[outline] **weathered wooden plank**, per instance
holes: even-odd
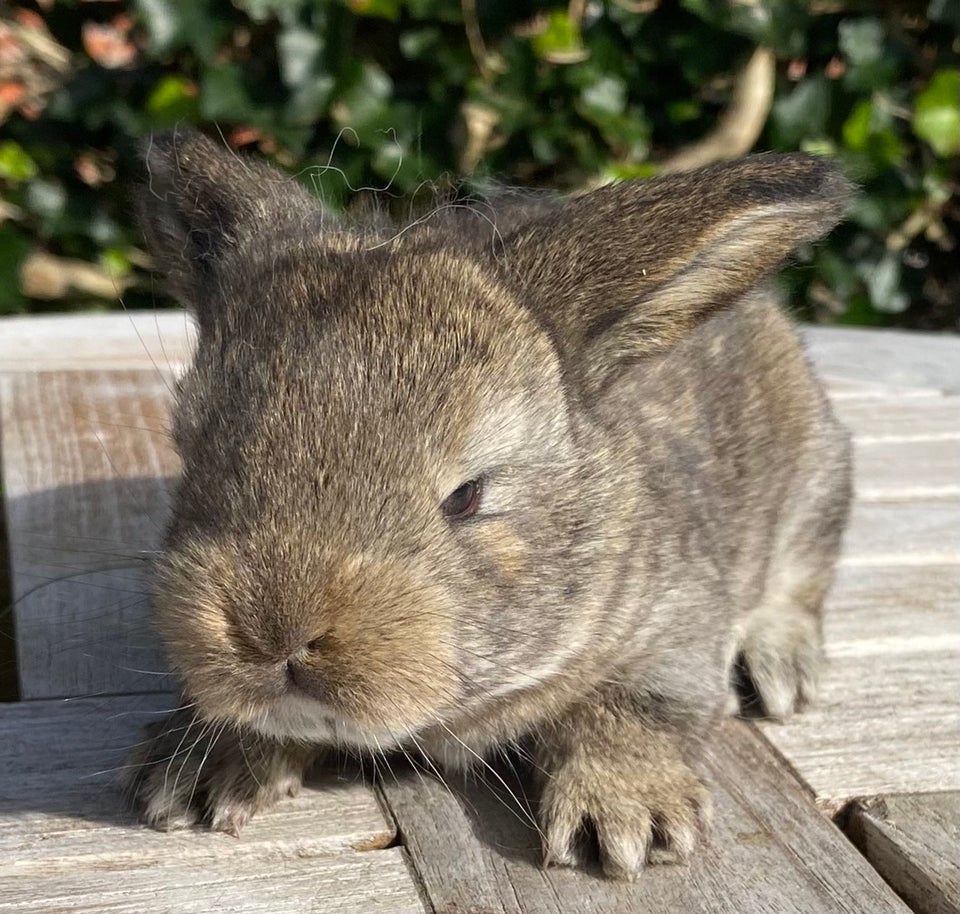
[[[162,668],[158,647],[146,621],[146,566],[159,538],[167,503],[167,478],[177,470],[177,460],[165,432],[169,394],[166,380],[154,370],[28,373],[0,376],[0,452],[10,555],[14,613],[20,654],[21,697],[36,698],[167,688],[154,674]]]
[[[190,359],[195,339],[195,329],[191,318],[183,310],[166,310],[118,312],[103,314],[68,314],[7,317],[0,320],[0,372],[34,372],[43,370],[112,369],[177,370]]]
[[[179,856],[142,865],[108,860],[96,868],[20,874],[14,867],[0,867],[0,911],[18,914],[65,914],[75,912],[106,914],[300,914],[424,914],[424,909],[400,847],[376,852],[324,858],[247,859],[242,867],[234,860],[222,860],[197,866]]]
[[[704,911],[720,914],[762,911],[768,914],[840,912],[871,914],[907,910],[839,831],[817,812],[807,794],[747,723],[730,720],[710,763],[715,781],[715,822],[710,841],[688,866],[650,866],[636,884],[618,884],[599,878],[595,867],[584,871],[540,868],[540,839],[515,801],[485,785],[455,786],[452,794],[430,777],[409,776],[384,783],[383,790],[436,914],[473,911],[488,914],[563,914],[574,911],[616,914]]]
[[[167,674],[168,667],[160,640],[153,628],[150,599],[151,586],[149,564],[145,559],[140,566],[71,575],[20,593],[14,604],[16,623],[20,697],[27,699],[166,691],[176,688]]]
[[[935,439],[918,441],[854,441],[854,480],[856,497],[868,500],[953,497],[960,495],[960,439]]]
[[[930,399],[938,399],[944,397],[944,391],[934,387],[903,388],[886,384],[880,379],[870,382],[826,377],[819,375],[830,398],[834,403],[849,400],[861,401],[875,399],[888,401],[894,397],[912,402]]]
[[[339,779],[336,767],[320,772],[300,795],[260,814],[249,823],[239,839],[202,830],[165,833],[139,827],[126,809],[119,784],[127,751],[140,737],[140,727],[176,704],[171,696],[153,694],[58,702],[39,701],[0,705],[0,866],[15,860],[18,867],[64,863],[90,856],[137,863],[154,857],[177,856],[207,860],[269,852],[284,856],[317,856],[335,854],[356,848],[384,848],[394,838],[395,828],[385,818],[372,789],[349,772]]]
[[[823,809],[834,813],[852,799],[888,794],[953,790],[960,788],[960,770],[957,765],[957,735],[960,730],[960,629],[957,612],[960,605],[960,565],[942,565],[841,567],[826,607],[824,629],[828,662],[817,704],[785,724],[762,722],[761,729],[813,791]]]
[[[888,397],[846,398],[836,400],[834,406],[837,416],[858,440],[866,442],[891,441],[926,441],[938,439],[960,440],[960,396],[931,396],[907,398],[892,396]]]
[[[960,563],[960,498],[927,500],[915,499],[903,501],[855,501],[845,536],[841,562],[845,565],[868,565],[889,566],[901,564],[922,564],[943,565],[953,562]]]
[[[162,833],[137,825],[125,809],[118,781],[126,749],[138,739],[141,724],[169,708],[167,696],[152,695],[64,702],[27,702],[0,706],[0,911],[272,911],[422,911],[413,880],[397,851],[381,851],[395,838],[395,825],[385,817],[373,789],[351,775],[340,778],[335,767],[315,774],[302,794],[256,816],[238,839],[203,830]]]
[[[951,393],[960,393],[960,339],[951,335],[881,330],[805,326],[802,331],[808,345],[808,351],[819,373],[829,381],[878,388],[901,390],[933,389]]]
[[[850,815],[848,832],[869,861],[917,914],[959,914],[960,905],[960,792],[883,797],[855,806]]]

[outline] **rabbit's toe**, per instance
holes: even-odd
[[[251,738],[247,742],[236,732],[211,727],[182,712],[177,712],[165,720],[148,728],[146,738],[130,755],[127,788],[132,804],[145,824],[163,830],[182,828],[202,822],[214,829],[236,835],[256,812],[298,792],[311,759],[310,750]]]
[[[740,664],[760,702],[762,715],[778,720],[786,720],[795,712],[812,703],[816,696],[822,662],[821,637],[816,619],[807,614],[783,612],[778,613],[757,611],[748,618],[740,645]]]
[[[541,805],[545,865],[574,865],[579,862],[579,849],[586,829],[594,831],[603,872],[612,878],[634,881],[648,864],[684,862],[691,856],[710,817],[710,795],[700,779],[678,758],[662,758],[660,768],[646,770],[640,777],[632,759],[623,758],[584,765],[567,765],[553,773],[545,785]]]

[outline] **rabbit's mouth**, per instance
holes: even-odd
[[[398,748],[401,742],[401,734],[393,732],[387,724],[378,726],[367,723],[361,723],[336,712],[323,703],[308,696],[291,692],[282,696],[249,721],[249,725],[260,734],[274,739],[293,740],[313,744],[334,745],[376,752]]]

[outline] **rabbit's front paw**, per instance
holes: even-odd
[[[207,724],[188,711],[177,711],[162,721],[147,726],[144,740],[134,748],[127,761],[126,789],[132,804],[146,824],[164,830],[187,827],[203,821],[214,830],[237,835],[253,814],[285,797],[297,795],[314,754],[313,750],[272,741]]]
[[[552,864],[571,865],[576,863],[579,834],[588,822],[595,831],[603,870],[610,877],[632,881],[638,877],[647,863],[675,863],[685,861],[695,848],[699,838],[708,825],[711,804],[709,791],[682,758],[671,734],[661,734],[637,727],[635,736],[646,741],[631,747],[627,738],[613,746],[583,745],[572,749],[554,770],[546,771],[541,802],[545,866]]]

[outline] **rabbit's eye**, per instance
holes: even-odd
[[[452,492],[443,502],[441,508],[446,517],[453,520],[463,520],[471,517],[479,510],[482,492],[482,484],[480,479],[466,481]]]

